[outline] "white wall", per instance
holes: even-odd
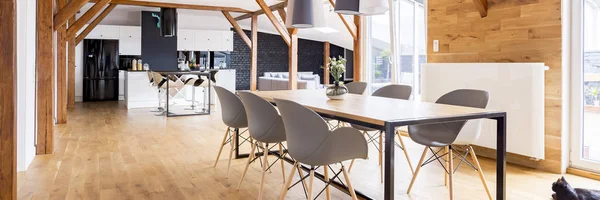
[[[35,75],[36,33],[36,0],[21,0],[17,2],[17,81],[17,171],[25,171],[35,156],[35,145],[34,147],[36,121],[35,118],[35,86]]]

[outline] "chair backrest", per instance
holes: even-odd
[[[317,113],[295,102],[287,100],[275,99],[275,101],[283,119],[286,132],[286,136],[288,147],[288,151],[293,158],[301,162],[303,160],[308,158],[314,154],[330,134],[328,125],[326,123]]]
[[[460,90],[455,90],[441,96],[435,103],[442,104],[460,106],[478,108],[486,108],[489,101],[489,94],[487,91],[467,89],[458,89]],[[446,138],[452,141],[439,141],[443,143],[452,144],[458,142],[461,144],[470,144],[479,138],[482,120],[470,120],[468,121],[463,121],[446,123],[442,124],[446,130],[450,131],[451,136]],[[468,133],[462,131],[466,124],[471,124],[468,126],[474,126]],[[416,130],[409,126],[409,134],[420,134],[410,130]],[[420,125],[423,126],[431,126],[429,125]]]
[[[258,141],[268,143],[284,142],[286,138],[284,125],[281,117],[278,112],[272,104],[258,96],[250,92],[237,92],[243,102],[248,119],[248,128],[251,136]]]
[[[222,117],[223,123],[232,128],[244,128],[248,125],[246,113],[244,106],[241,100],[238,96],[226,89],[219,86],[214,86],[214,88],[221,104]]]
[[[160,88],[161,87],[165,84],[166,80],[161,74],[156,72],[152,72],[153,78],[155,84],[154,84],[155,86]]]
[[[352,94],[357,94],[362,95],[365,91],[367,87],[367,83],[365,82],[352,82],[344,85],[348,88],[348,92]]]
[[[409,99],[412,92],[412,87],[407,85],[400,85],[394,84],[392,85],[388,85],[381,88],[375,91],[372,95],[373,96],[391,98],[398,99],[402,99],[406,100]]]

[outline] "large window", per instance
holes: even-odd
[[[572,104],[573,140],[571,160],[574,167],[597,171],[600,169],[600,127],[597,122],[600,120],[600,16],[600,0],[585,0],[574,2],[573,19],[573,55],[572,89],[573,99]]]
[[[370,16],[366,19],[367,23],[367,48],[365,53],[367,58],[366,65],[366,77],[371,86],[371,93],[379,88],[389,84],[404,84],[413,86],[413,97],[419,96],[420,92],[419,86],[420,68],[421,64],[426,61],[426,54],[425,7],[422,0],[393,0],[391,10],[383,15]]]

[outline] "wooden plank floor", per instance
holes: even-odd
[[[260,173],[260,165],[254,164],[250,169],[240,190],[235,190],[247,159],[233,160],[230,177],[225,179],[228,147],[227,146],[216,169],[212,166],[225,130],[219,111],[209,116],[201,116],[170,118],[158,117],[146,109],[127,110],[123,105],[110,102],[78,104],[74,110],[69,113],[68,124],[56,126],[55,153],[50,155],[37,156],[28,170],[18,174],[18,199],[167,199],[171,200],[184,199],[253,199],[257,198]],[[398,149],[397,157],[396,186],[397,199],[448,199],[448,192],[443,183],[443,169],[435,165],[427,165],[421,172],[411,195],[405,193],[412,176],[403,155]],[[527,168],[508,165],[508,199],[550,200],[552,182],[561,176]],[[383,186],[379,180],[379,169],[376,149],[370,146],[370,159],[357,161],[351,173],[351,178],[356,188],[377,199],[382,199]],[[475,170],[462,166],[455,176],[456,200],[486,199],[485,193]],[[266,176],[265,199],[277,199],[282,185],[280,166],[276,164],[271,173]],[[480,158],[492,194],[495,187],[495,164],[493,160]],[[568,181],[577,187],[600,188],[600,182],[571,175],[566,175]],[[407,137],[405,141],[413,163],[417,163],[423,147],[413,143]],[[288,199],[303,199],[304,195],[301,188],[295,187],[288,194]],[[332,188],[332,199],[350,199],[346,195]],[[324,185],[315,181],[315,192]],[[292,165],[286,165],[288,173]]]

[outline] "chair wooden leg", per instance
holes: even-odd
[[[342,169],[346,183],[347,186],[352,198],[352,200],[357,200],[357,197],[353,187],[351,183],[349,175],[344,166],[342,164]]]
[[[448,169],[449,191],[450,200],[452,200],[454,199],[453,182],[453,172],[454,172],[453,151],[451,145],[449,148],[449,153],[448,155],[449,159],[448,161],[449,165]]]
[[[252,160],[253,160],[252,156],[249,156],[247,163],[245,167],[245,169],[243,173],[237,188],[237,190],[239,190],[241,186],[246,174],[248,170]],[[252,145],[250,153],[250,155],[253,155],[255,153],[256,147],[255,145]]]
[[[447,186],[448,186],[448,175],[445,171],[444,173],[444,185]],[[447,170],[448,167],[449,162],[448,164],[448,162],[449,158],[447,154],[445,157],[444,155],[444,157],[446,161],[444,162],[444,166]],[[448,148],[449,147],[444,147],[444,151],[442,152],[446,153],[449,153]]]
[[[354,164],[355,160],[356,159],[352,159],[352,160],[349,166],[348,171],[349,172],[350,172]]]
[[[470,153],[473,161],[477,169],[478,173],[486,192],[489,199],[492,200],[492,197],[485,179],[482,169],[478,160],[475,152],[471,145],[469,147]]]
[[[326,182],[325,185],[326,183],[325,192],[326,196],[326,200],[330,200],[331,199],[330,190],[329,186],[326,184],[330,181],[329,176],[329,170],[328,166],[323,166],[324,168],[324,178]]]
[[[415,172],[411,162],[411,160],[407,151],[407,149],[403,141],[401,134],[397,131],[396,134],[397,135],[404,152],[407,162],[412,173],[414,174]]]
[[[308,200],[312,200],[312,193],[314,178],[314,173],[315,169],[313,168],[312,167],[309,173],[309,184],[307,194]]]
[[[230,142],[231,147],[229,157],[227,170],[226,177],[228,180],[230,170],[231,162],[233,155],[233,154],[235,150],[235,146],[237,138],[236,135],[232,134],[231,144]]]
[[[255,147],[256,143],[255,145],[254,141],[252,137],[249,137],[251,146],[251,148],[255,148]],[[250,154],[249,157],[253,159],[254,159],[255,155],[254,154]]]
[[[279,152],[281,156],[282,154],[282,157],[280,159],[282,174],[282,178],[284,183],[286,182],[285,176],[285,172],[284,163],[285,162],[283,156],[284,152],[283,150],[283,146],[280,142],[279,145]]]
[[[268,163],[267,159],[268,153],[268,143],[264,145],[261,142],[261,147],[264,147],[263,152],[263,160],[262,173],[259,190],[258,200],[260,200],[262,199],[264,183],[265,181],[265,177],[268,167]]]
[[[288,189],[290,186],[292,182],[292,179],[296,170],[298,166],[298,162],[295,162],[291,170],[290,174],[289,174],[286,182],[282,188],[281,194],[280,196],[280,200],[284,200],[288,191]]]
[[[381,132],[379,132],[379,156],[380,174],[380,182],[383,183],[384,176],[383,163],[383,133]]]
[[[409,185],[407,192],[407,194],[410,194],[410,192],[416,179],[419,172],[422,167],[424,161],[427,154],[427,150],[430,148],[427,146],[425,147],[419,162],[417,166],[416,170]]]
[[[219,151],[213,167],[214,169],[218,163],[220,156],[225,145],[225,142],[227,138],[229,135],[229,127],[228,127],[225,133],[222,141],[220,146],[220,150]]]

